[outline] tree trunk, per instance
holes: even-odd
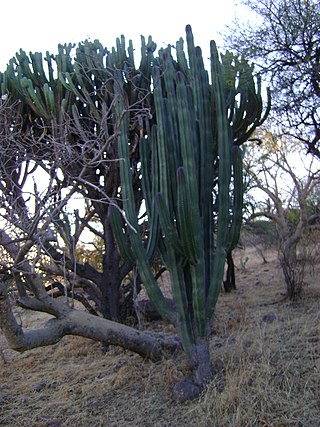
[[[169,334],[161,333],[143,332],[127,326],[78,310],[72,309],[57,301],[52,301],[51,312],[52,315],[55,310],[57,318],[49,320],[45,326],[36,330],[26,330],[21,327],[16,320],[13,314],[4,284],[0,283],[0,328],[3,332],[11,348],[17,351],[22,352],[33,348],[50,345],[56,343],[65,335],[73,335],[80,336],[107,343],[107,344],[119,346],[132,351],[152,360],[159,360],[167,354],[172,354],[182,347],[179,338]],[[48,312],[48,308],[45,303],[34,298],[27,297],[21,301],[26,308],[37,307],[40,311]]]
[[[197,342],[193,347],[191,357],[191,365],[193,376],[191,380],[183,380],[176,383],[173,389],[173,395],[174,399],[181,403],[198,398],[203,388],[212,380],[212,371],[209,347],[209,336],[204,337],[198,337]]]
[[[121,296],[121,287],[123,280],[133,267],[130,264],[125,262],[119,254],[115,241],[110,221],[107,221],[105,225],[104,235],[105,243],[105,252],[103,258],[103,271],[100,279],[98,285],[103,296],[102,307],[102,315],[107,319],[119,322],[125,321],[125,319],[121,318],[121,303],[123,299]],[[133,300],[132,302],[132,308],[133,306]]]
[[[230,291],[236,289],[235,276],[235,270],[234,263],[232,255],[232,252],[228,252],[226,257],[227,263],[227,268],[226,279],[224,282],[224,288],[226,292],[232,292]]]
[[[209,336],[203,337],[198,338],[197,342],[194,346],[192,353],[192,367],[194,379],[194,382],[201,387],[209,383],[212,378],[212,370],[210,353],[209,348]]]
[[[101,291],[103,296],[103,300],[101,301],[102,313],[103,317],[110,320],[117,321],[119,320],[119,289],[121,285],[122,280],[119,276],[118,273],[111,269],[105,274],[104,273],[100,283],[98,284]]]
[[[279,254],[279,258],[285,281],[287,290],[287,295],[291,300],[295,300],[301,297],[302,290],[304,281],[304,264],[298,262],[297,257],[297,242],[289,240],[280,246]]]

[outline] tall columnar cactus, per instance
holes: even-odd
[[[129,148],[127,136],[128,120],[122,120],[119,139],[119,151],[121,178],[121,194],[127,220],[131,246],[126,246],[118,212],[114,211],[118,242],[135,261],[144,284],[150,297],[163,317],[177,324],[179,328],[185,352],[189,356],[197,383],[202,384],[210,380],[211,374],[208,340],[210,322],[222,283],[226,254],[238,239],[241,222],[242,192],[242,178],[241,174],[242,152],[240,146],[263,120],[260,87],[256,90],[251,69],[245,61],[238,61],[229,54],[225,55],[220,62],[215,43],[211,42],[211,83],[204,66],[200,48],[195,47],[190,26],[186,30],[188,61],[183,49],[183,41],[179,40],[176,47],[177,59],[173,59],[170,48],[160,51],[159,56],[153,60],[152,69],[155,123],[147,134],[141,133],[140,149],[143,186],[149,225],[149,242],[141,242],[138,220],[134,204]],[[155,242],[163,261],[170,273],[172,289],[176,312],[168,305],[150,270],[150,241]],[[126,95],[122,88],[123,80],[120,74],[116,110],[119,117],[125,109]],[[230,191],[233,191],[233,203],[230,203]]]

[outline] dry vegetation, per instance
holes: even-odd
[[[156,364],[142,360],[139,356],[114,347],[104,354],[99,343],[75,337],[67,337],[54,346],[19,354],[8,349],[4,339],[0,336],[0,426],[53,427],[63,426],[92,427],[176,426],[213,427],[275,426],[318,427],[320,416],[320,289],[318,281],[320,266],[315,267],[313,274],[309,276],[303,301],[291,303],[283,299],[284,285],[274,251],[269,251],[264,265],[255,248],[237,253],[236,259],[238,282],[238,290],[228,294],[222,293],[217,308],[213,325],[212,352],[216,375],[212,382],[197,401],[181,404],[174,403],[171,393],[173,384],[188,374],[188,366],[182,356]],[[19,308],[24,326],[39,324],[43,319],[43,315],[22,312]],[[165,326],[155,322],[151,327],[161,329]]]

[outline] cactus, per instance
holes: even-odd
[[[186,31],[188,62],[184,53],[182,38],[177,44],[177,60],[173,58],[170,48],[161,50],[152,67],[155,124],[141,141],[143,145],[142,154],[148,149],[153,155],[142,160],[142,172],[145,183],[143,187],[149,224],[154,224],[159,217],[161,231],[158,235],[157,249],[170,274],[173,293],[177,314],[172,313],[152,275],[148,255],[140,238],[139,226],[134,205],[129,149],[127,137],[127,120],[122,120],[119,147],[121,182],[123,205],[127,220],[131,225],[128,229],[131,251],[148,294],[164,318],[175,322],[179,327],[184,349],[190,360],[194,371],[194,380],[201,386],[211,378],[208,343],[209,325],[222,283],[226,254],[232,248],[239,237],[242,208],[242,154],[240,146],[263,121],[268,112],[262,117],[262,103],[259,82],[257,90],[252,75],[252,70],[244,60],[239,61],[229,55],[223,56],[221,62],[215,44],[211,41],[211,84],[204,66],[200,48],[195,47],[191,27],[187,26]],[[119,117],[127,102],[122,79],[119,77],[119,89],[117,93],[117,110]],[[230,192],[233,189],[233,203],[230,203]],[[155,202],[157,206],[156,210],[151,209]],[[233,175],[233,188],[230,183]]]

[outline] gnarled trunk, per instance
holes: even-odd
[[[50,319],[45,326],[36,330],[25,330],[18,323],[14,317],[8,297],[5,285],[0,282],[0,327],[4,334],[10,347],[14,350],[22,352],[33,348],[55,344],[65,335],[75,335],[93,339],[93,340],[102,341],[108,344],[119,346],[132,351],[152,360],[159,360],[167,354],[172,354],[182,347],[179,338],[165,333],[156,333],[141,331],[79,310],[73,309],[57,301],[52,301],[50,308],[46,307],[46,303],[32,298],[26,297],[20,301],[27,308],[37,309],[55,315],[57,318]]]
[[[194,382],[201,387],[207,384],[212,378],[212,370],[210,353],[209,348],[209,337],[202,337],[197,340],[194,346],[192,353],[192,367],[194,378]]]

